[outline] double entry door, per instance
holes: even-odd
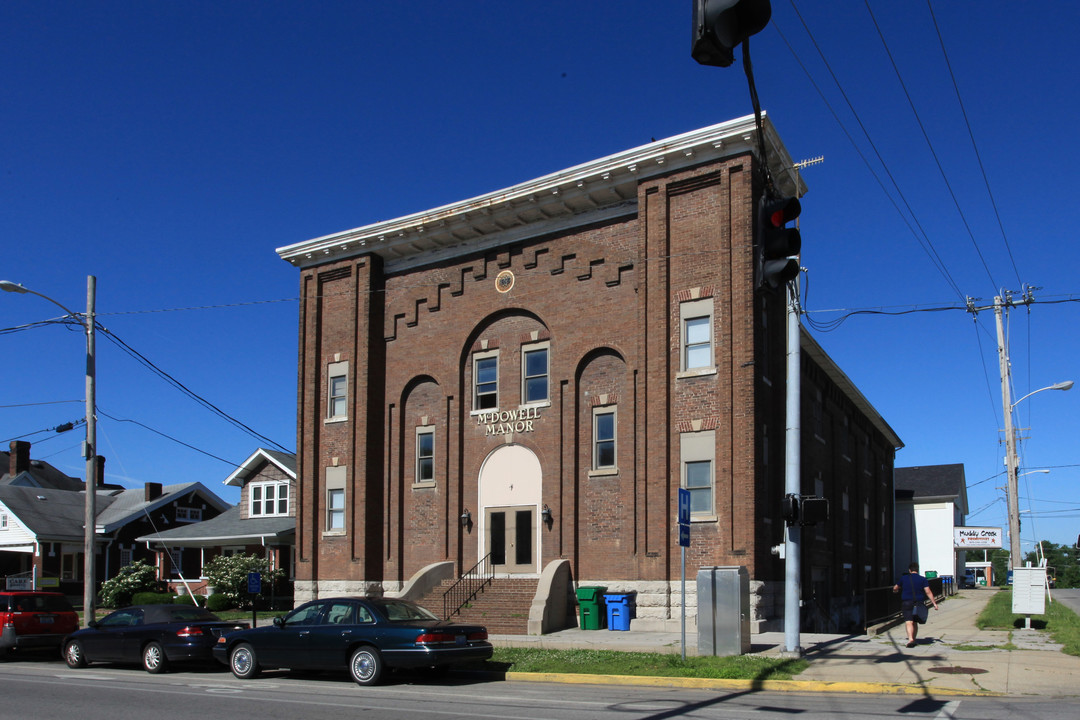
[[[485,511],[486,542],[494,572],[499,573],[532,573],[536,571],[535,550],[536,524],[536,511],[534,506],[523,506],[519,507],[489,508]]]

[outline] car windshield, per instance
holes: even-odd
[[[392,622],[403,622],[421,620],[439,620],[436,616],[427,610],[417,605],[409,602],[387,599],[380,602],[379,604],[388,619]]]

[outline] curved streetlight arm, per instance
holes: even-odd
[[[1047,390],[1060,390],[1064,391],[1073,388],[1074,382],[1070,380],[1056,383],[1053,385],[1038,389],[1027,394],[1011,404],[1011,409],[1014,409],[1020,402],[1034,394]]]
[[[42,298],[50,302],[59,307],[68,314],[76,318],[86,328],[86,323],[80,319],[80,314],[73,311],[54,299],[48,296],[30,289],[20,284],[4,280],[0,282],[0,290],[22,294],[32,294]]]

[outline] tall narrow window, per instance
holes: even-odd
[[[328,398],[327,419],[340,420],[347,418],[348,414],[348,362],[336,362],[329,364],[327,371],[328,382],[327,389]]]
[[[494,409],[498,407],[498,358],[497,354],[475,357],[474,364],[474,410]]]
[[[549,384],[549,359],[548,346],[531,349],[526,349],[523,353],[523,395],[524,403],[533,403],[546,401],[550,398],[548,390]]]
[[[325,532],[329,534],[343,534],[347,531],[346,524],[346,466],[331,466],[326,468],[325,475],[326,480],[325,491]]]
[[[714,369],[715,365],[713,347],[713,302],[711,297],[699,300],[689,301],[680,304],[680,348],[681,352],[680,363],[682,371],[698,371]]]
[[[327,530],[331,532],[339,532],[344,530],[345,526],[344,522],[345,506],[345,493],[344,489],[332,489],[328,491],[328,500],[327,505],[328,509]]]
[[[680,452],[682,472],[682,487],[688,489],[690,493],[692,519],[711,520],[716,518],[714,465],[715,449],[715,431],[705,431],[684,433],[680,434]]]
[[[593,470],[612,469],[616,467],[616,418],[615,407],[609,406],[593,409]]]
[[[435,479],[434,474],[434,429],[429,427],[421,427],[416,430],[416,460],[415,483],[433,483]]]

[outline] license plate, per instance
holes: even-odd
[[[54,618],[51,616],[41,616],[38,621],[42,624],[51,624],[54,622]]]
[[[466,635],[457,635],[455,639],[458,646],[464,646],[466,643]]]

